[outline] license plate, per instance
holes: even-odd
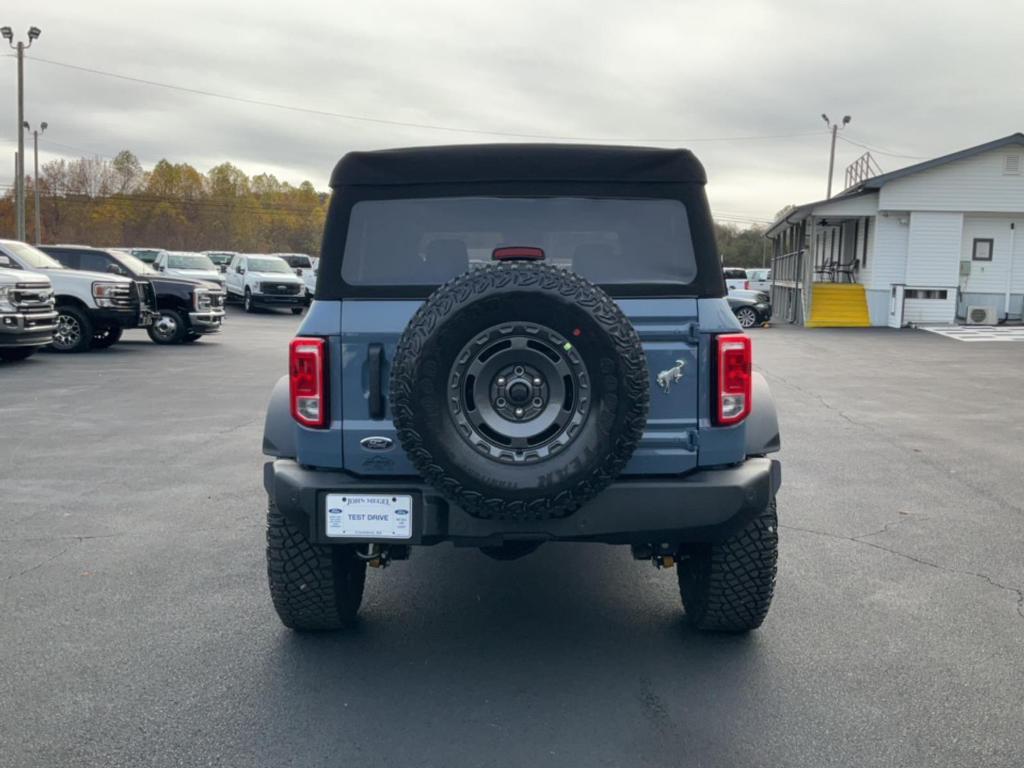
[[[326,535],[330,538],[389,539],[408,539],[412,537],[413,498],[409,495],[331,493],[326,496],[325,512],[326,516]]]

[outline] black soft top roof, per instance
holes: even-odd
[[[450,183],[557,181],[644,183],[707,183],[704,168],[689,150],[639,147],[567,144],[505,144],[456,145],[349,152],[338,162],[331,176],[331,187],[362,185],[381,186]]]

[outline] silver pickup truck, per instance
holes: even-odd
[[[0,268],[0,361],[11,362],[25,359],[42,347],[51,343],[56,325],[57,314],[54,307],[54,292],[49,278],[44,275],[28,274],[23,271]]]

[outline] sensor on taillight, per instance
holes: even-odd
[[[725,334],[716,336],[717,388],[718,393],[715,420],[718,425],[726,426],[737,424],[749,415],[752,405],[752,352],[750,338],[741,334]]]
[[[323,428],[327,422],[326,353],[325,339],[300,337],[292,340],[289,349],[289,372],[291,413],[296,422],[306,427]]]

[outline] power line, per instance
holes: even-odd
[[[285,104],[258,99],[236,96],[184,86],[150,80],[68,63],[33,57],[33,61],[60,67],[145,85],[235,102],[333,118],[410,128],[468,134],[543,140],[586,141],[609,143],[664,143],[679,144],[703,142],[727,142],[783,139],[817,135],[819,132],[803,132],[783,134],[748,136],[673,138],[629,137],[589,137],[520,133],[395,120],[364,116]]]
[[[891,157],[897,158],[917,160],[927,160],[927,157],[901,154],[881,149],[858,142],[841,135],[837,138],[847,143],[861,148],[866,149],[874,153]]]

